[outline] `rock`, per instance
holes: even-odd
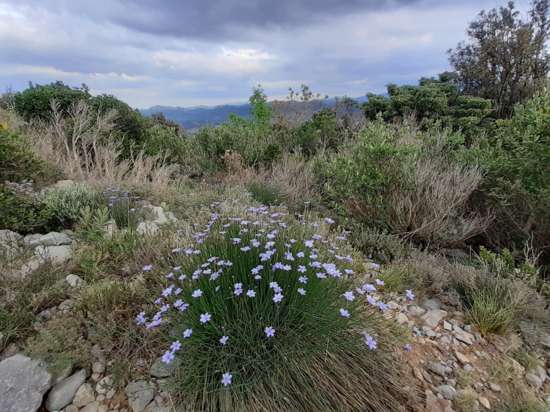
[[[155,361],[151,367],[150,372],[151,376],[158,378],[165,378],[171,376],[176,366],[176,361],[169,364],[164,363],[160,357],[155,360]]]
[[[152,216],[153,219],[152,222],[158,225],[161,225],[177,221],[177,220],[172,212],[165,212],[163,208],[159,206],[145,206],[144,209],[148,210]]]
[[[409,322],[409,320],[406,315],[402,313],[398,313],[395,319],[398,324],[405,324]]]
[[[413,316],[419,317],[423,315],[426,311],[426,310],[416,305],[410,305],[407,309],[410,315],[411,314]]]
[[[113,387],[114,381],[112,377],[113,376],[105,376],[104,378],[99,381],[98,382],[96,386],[96,392],[99,394],[106,394]]]
[[[135,231],[139,234],[146,235],[146,234],[151,235],[158,233],[159,229],[157,224],[153,222],[148,221],[144,221],[139,223]]]
[[[456,339],[468,345],[470,345],[474,343],[475,339],[475,337],[471,334],[467,332],[459,327],[455,326],[454,329],[454,335]]]
[[[544,334],[546,335],[542,336],[540,341],[543,346],[547,348],[550,348],[550,334]]]
[[[456,395],[456,390],[453,386],[447,385],[441,385],[436,388],[436,391],[442,395],[445,399],[449,400],[453,400]]]
[[[35,248],[35,255],[39,257],[43,261],[50,261],[54,264],[61,264],[71,259],[73,253],[72,251],[72,247],[68,245],[52,246],[43,246],[41,245]]]
[[[448,331],[452,331],[453,327],[452,324],[446,321],[444,321],[443,324],[443,328]]]
[[[471,359],[466,355],[459,351],[455,350],[454,353],[458,360],[461,364],[467,364],[471,363]]]
[[[45,246],[52,246],[69,245],[72,243],[72,239],[65,233],[51,232],[45,235],[41,235],[37,238],[32,238],[28,240],[27,244],[31,247],[35,247],[40,245]]]
[[[454,410],[452,409],[450,401],[444,399],[440,399],[435,396],[432,391],[426,390],[426,403],[425,412],[454,412]]]
[[[77,391],[85,381],[87,376],[86,371],[83,369],[74,374],[55,385],[49,392],[46,403],[46,409],[49,411],[54,411],[59,410],[70,404],[73,400]]]
[[[80,409],[80,412],[108,412],[108,408],[104,405],[97,401],[94,401],[84,407],[85,408]]]
[[[155,390],[154,385],[149,382],[145,381],[135,381],[130,383],[126,386],[125,390],[126,396],[127,394],[129,404],[133,412],[142,412],[146,407],[153,399],[155,394]]]
[[[93,373],[96,373],[101,374],[105,372],[105,364],[101,362],[97,361],[92,364],[92,369]]]
[[[0,244],[16,244],[22,239],[21,235],[13,231],[5,229],[1,230],[0,231]]]
[[[433,299],[428,299],[423,302],[422,307],[427,310],[436,310],[441,308],[441,303],[438,299],[432,298]]]
[[[442,319],[446,316],[447,312],[439,309],[429,309],[421,318],[422,320],[428,327],[433,328],[437,327],[437,326]]]
[[[525,376],[525,378],[529,385],[535,388],[535,389],[539,389],[543,385],[544,381],[535,373],[531,372],[528,372]]]
[[[65,279],[67,283],[68,283],[70,287],[75,288],[83,286],[85,283],[85,281],[81,278],[79,276],[72,274],[68,274]]]
[[[429,362],[428,365],[428,370],[442,377],[444,377],[448,374],[452,373],[452,369],[441,362]]]
[[[491,406],[489,400],[486,398],[482,396],[481,395],[478,399],[479,402],[485,409],[490,410],[491,410]]]
[[[55,374],[54,373],[53,380],[53,385],[56,385],[62,381],[70,376],[73,370],[73,366],[72,362],[69,362],[66,366]]]
[[[25,277],[39,268],[43,262],[43,261],[40,257],[36,256],[32,256],[28,261],[24,263],[18,273],[21,278],[25,278]]]
[[[490,389],[495,392],[501,392],[502,390],[501,386],[495,383],[491,382],[489,384]]]
[[[16,354],[0,362],[0,411],[5,412],[34,412],[38,410],[42,403],[43,396],[51,386],[52,382],[52,377],[43,363],[20,354]]]
[[[142,412],[171,412],[174,410],[173,409],[167,406],[161,405],[157,405],[153,403],[153,404],[148,405],[144,411]]]
[[[63,412],[79,412],[79,408],[74,405],[71,404],[66,407]]]
[[[25,236],[23,239],[23,244],[28,247],[32,247],[37,245],[39,243],[35,243],[44,235],[40,234],[32,234]]]
[[[73,400],[73,404],[78,407],[83,407],[87,405],[95,400],[95,395],[93,387],[88,383],[83,383],[78,389],[75,395]]]

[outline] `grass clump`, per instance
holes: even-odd
[[[255,200],[261,204],[269,206],[280,205],[284,203],[285,199],[284,195],[278,186],[272,183],[251,181],[247,186],[247,189],[251,194],[254,200]]]
[[[457,285],[457,290],[465,307],[467,318],[478,327],[481,333],[485,334],[490,333],[503,334],[518,321],[528,301],[528,295],[525,289],[516,283],[506,279],[486,273],[480,273],[472,280],[468,281],[464,281]]]
[[[400,368],[392,361],[393,339],[389,335],[387,322],[377,312],[364,309],[354,291],[350,258],[338,255],[338,245],[324,246],[325,238],[311,233],[311,227],[288,224],[279,213],[270,213],[269,208],[250,208],[243,218],[222,218],[215,212],[204,230],[195,234],[196,244],[191,247],[178,249],[157,268],[146,266],[146,270],[167,271],[161,297],[156,300],[160,310],[151,318],[145,311],[138,314],[137,322],[151,329],[165,324],[172,344],[162,357],[165,363],[178,362],[172,386],[175,396],[184,400],[192,410],[214,411],[247,410],[254,411],[305,410],[345,411],[349,410],[396,411],[406,398],[400,382]]]

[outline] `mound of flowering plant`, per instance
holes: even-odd
[[[350,256],[338,253],[345,236],[339,236],[333,241],[314,233],[315,225],[297,222],[281,213],[262,207],[248,209],[243,217],[222,218],[215,212],[206,226],[194,235],[195,244],[174,250],[164,263],[145,266],[146,271],[164,272],[164,288],[156,302],[159,310],[155,313],[140,312],[136,321],[148,329],[165,325],[171,340],[162,357],[166,364],[177,363],[172,389],[193,410],[225,411],[244,410],[311,410],[336,411],[357,410],[390,411],[400,410],[404,397],[399,380],[399,368],[394,365],[391,337],[387,331],[387,323],[379,313],[388,308],[376,295],[377,282],[357,284],[354,278],[354,262]]]

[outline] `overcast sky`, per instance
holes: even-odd
[[[281,98],[287,95],[288,87],[297,87],[302,83],[308,84],[313,91],[332,96],[360,96],[369,91],[382,92],[387,83],[415,83],[419,77],[434,75],[448,68],[446,51],[464,38],[466,26],[482,8],[490,8],[504,4],[503,0],[196,0],[0,0],[0,89],[24,89],[29,81],[41,84],[60,79],[70,85],[87,84],[93,93],[111,93],[135,107],[143,108],[158,104],[179,106],[212,105],[246,101],[254,84],[261,83],[270,98]],[[515,2],[524,8],[528,0]]]

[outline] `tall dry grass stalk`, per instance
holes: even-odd
[[[114,141],[113,131],[116,112],[99,113],[92,110],[85,102],[81,101],[73,105],[66,115],[62,114],[57,103],[52,101],[52,118],[50,122],[37,122],[32,125],[29,132],[33,142],[32,148],[39,157],[58,166],[64,173],[67,178],[78,181],[85,181],[90,184],[100,186],[115,186],[149,188],[155,191],[160,191],[168,187],[177,166],[167,164],[164,158],[145,156],[143,152],[139,152],[127,159],[122,158],[120,144]]]

